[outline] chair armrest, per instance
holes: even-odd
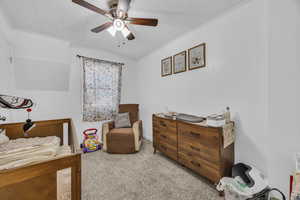
[[[102,125],[108,126],[107,127],[109,131],[115,128],[115,127],[114,123],[115,125],[114,121],[109,121],[111,122],[107,122]]]
[[[141,145],[143,134],[143,130],[142,121],[140,120],[136,122],[133,125],[133,130],[135,142],[135,150],[138,151],[139,151]]]
[[[112,121],[113,122],[109,122],[103,123],[102,128],[102,136],[103,150],[106,151],[107,151],[107,135],[114,127],[114,122]]]

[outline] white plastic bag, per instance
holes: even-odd
[[[253,197],[253,195],[249,193],[246,188],[247,187],[242,181],[237,178],[233,179],[234,178],[230,178],[224,177],[226,178],[222,178],[217,186],[217,190],[220,191],[224,191],[225,195],[225,200],[246,200]]]

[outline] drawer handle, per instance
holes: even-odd
[[[166,127],[167,126],[164,122],[160,121],[160,125]]]
[[[167,136],[163,135],[160,135],[162,138],[167,139]]]
[[[194,132],[190,132],[190,136],[191,135],[195,137],[200,137],[200,134]]]
[[[200,152],[201,150],[200,149],[193,146],[190,146],[191,149],[195,150]]]
[[[191,164],[195,165],[193,166],[201,167],[201,164],[197,163],[199,162],[191,161]]]

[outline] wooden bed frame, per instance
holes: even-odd
[[[63,145],[63,136],[64,124],[68,123],[68,142],[72,149],[73,154],[71,155],[34,164],[7,170],[0,171],[0,199],[7,200],[57,200],[57,172],[63,169],[71,168],[71,200],[81,200],[81,155],[78,150],[78,146],[76,137],[73,133],[72,123],[71,119],[61,119],[57,120],[40,121],[34,122],[37,126],[29,132],[29,137],[33,137],[56,136],[60,138]],[[12,124],[4,124],[0,125],[0,129],[6,129],[6,134],[10,139],[25,138],[22,128],[25,123],[14,123]]]

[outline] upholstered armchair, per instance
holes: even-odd
[[[109,153],[121,154],[125,154],[134,153],[139,151],[142,143],[143,132],[142,131],[142,122],[139,118],[139,104],[121,104],[119,107],[119,113],[124,113],[128,112],[129,114],[130,120],[132,127],[128,128],[115,128],[114,122],[104,123],[102,129],[103,150]]]

